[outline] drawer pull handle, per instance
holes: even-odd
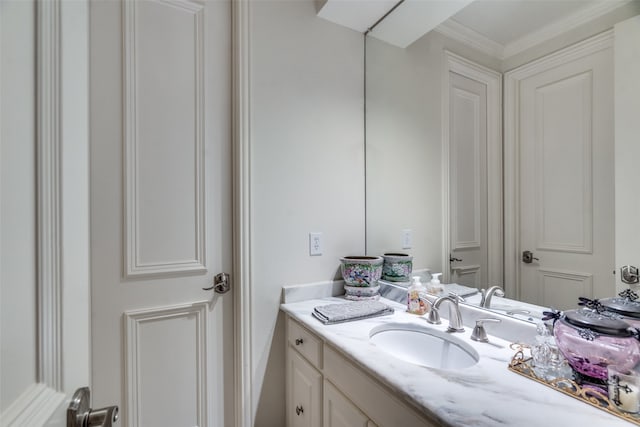
[[[302,338],[299,338],[295,340],[295,344],[298,345],[304,344],[302,343],[304,342]]]
[[[302,406],[296,406],[296,413],[299,417],[304,411]]]

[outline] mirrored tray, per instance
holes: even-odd
[[[510,363],[508,368],[512,371],[584,402],[588,404],[632,423],[640,426],[640,414],[631,414],[618,410],[614,403],[609,399],[607,394],[591,387],[582,387],[571,379],[563,378],[559,378],[549,381],[537,376],[531,364],[532,360],[529,347],[521,344],[511,344],[511,348],[516,351]]]

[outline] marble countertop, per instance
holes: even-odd
[[[473,346],[480,355],[480,361],[472,367],[454,371],[439,370],[410,364],[391,356],[369,342],[369,331],[374,327],[388,323],[410,323],[445,331],[448,322],[444,319],[442,325],[429,325],[423,317],[408,314],[403,305],[384,299],[382,301],[395,308],[393,315],[326,326],[310,315],[315,306],[347,301],[340,297],[327,297],[282,304],[281,309],[357,364],[366,372],[380,381],[411,405],[431,418],[434,414],[445,425],[460,427],[465,426],[483,427],[487,426],[587,426],[618,427],[634,425],[621,419],[508,370],[508,365],[514,353],[508,346],[512,343],[490,336],[490,343],[478,343],[470,339],[472,328],[466,327],[465,332],[454,335]]]

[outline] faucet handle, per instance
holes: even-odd
[[[500,323],[501,321],[500,319],[490,318],[483,318],[476,320],[476,325],[473,330],[471,337],[472,340],[480,342],[488,342],[489,340],[486,331],[484,327],[484,322]]]
[[[454,299],[456,303],[461,302],[465,302],[465,299],[456,293],[454,292],[449,292],[449,296]]]
[[[440,318],[439,312],[437,308],[432,305],[429,312],[427,317],[427,321],[431,324],[441,324],[442,322]]]

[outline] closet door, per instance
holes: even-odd
[[[212,286],[219,273],[230,272],[232,261],[231,231],[230,72],[230,2],[224,1],[159,0],[95,1],[91,3],[91,170],[92,339],[94,406],[117,403],[121,406],[123,425],[130,427],[163,426],[219,426],[233,424],[229,409],[233,407],[233,323],[231,294],[217,294]]]
[[[506,111],[508,123],[506,144],[515,155],[506,158],[515,160],[516,179],[508,182],[516,186],[512,203],[516,208],[516,222],[512,223],[517,237],[513,252],[505,254],[515,260],[520,299],[531,303],[563,309],[575,307],[579,297],[598,297],[612,296],[614,291],[614,157],[613,61],[612,33],[607,32],[507,74],[506,97],[513,108]]]

